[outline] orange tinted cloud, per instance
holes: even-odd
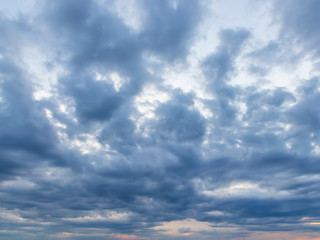
[[[116,238],[125,239],[133,239],[137,237],[134,235],[116,235]]]
[[[192,234],[193,233],[184,233],[181,235],[186,236],[188,236]]]

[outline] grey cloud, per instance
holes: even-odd
[[[234,59],[237,55],[241,49],[241,47],[244,42],[250,35],[248,31],[240,29],[241,30],[232,30],[229,29],[220,31],[220,44],[217,49],[216,52],[212,54],[206,58],[203,64],[204,69],[209,81],[212,85],[211,86],[215,91],[220,90],[221,85],[228,80],[228,78],[232,72],[233,69]]]
[[[75,99],[78,116],[84,120],[105,120],[110,118],[112,112],[140,91],[144,82],[154,79],[143,67],[144,61],[142,57],[146,50],[165,57],[165,59],[170,61],[179,56],[181,57],[187,54],[193,31],[199,21],[199,6],[195,0],[177,4],[177,8],[173,8],[172,4],[166,1],[161,1],[156,4],[142,2],[149,17],[143,32],[139,34],[132,33],[119,17],[101,10],[97,4],[91,1],[82,1],[81,4],[70,1],[57,1],[44,6],[46,14],[44,18],[52,32],[52,37],[61,39],[57,50],[65,52],[61,57],[67,56],[69,61],[66,65],[71,67],[73,73],[68,76],[69,81],[61,81],[63,87],[71,90],[67,93]],[[130,80],[119,94],[115,94],[113,89],[105,84],[94,82],[87,78],[90,88],[96,87],[94,98],[90,96],[92,89],[85,89],[86,82],[81,90],[77,85],[84,77],[79,75],[90,76],[92,70],[105,72],[112,71],[118,71]],[[95,97],[101,98],[97,102],[93,103]],[[83,93],[86,98],[78,97]]]
[[[125,107],[113,118],[110,121],[104,128],[100,136],[100,141],[108,144],[114,149],[120,152],[125,154],[129,153],[137,148],[137,145],[140,137],[135,134],[136,126],[135,122],[129,118],[131,106],[130,104],[129,106]]]
[[[104,12],[95,1],[43,1],[40,16],[34,19],[41,19],[41,30],[35,34],[36,23],[31,21],[0,19],[6,38],[1,39],[0,79],[0,164],[0,186],[1,206],[4,212],[0,214],[0,224],[6,229],[20,232],[0,232],[0,239],[21,239],[22,235],[32,234],[29,239],[56,239],[56,233],[105,233],[104,239],[114,239],[117,234],[132,234],[149,239],[164,239],[163,232],[151,228],[165,222],[192,218],[227,227],[238,226],[232,233],[203,231],[192,234],[189,238],[209,239],[214,236],[218,239],[248,237],[253,231],[318,231],[314,227],[301,223],[301,218],[307,216],[319,222],[319,188],[317,182],[319,171],[319,159],[316,146],[319,141],[319,83],[316,77],[302,82],[295,92],[282,88],[262,90],[257,86],[243,87],[230,84],[236,72],[235,63],[251,34],[248,30],[220,30],[218,47],[202,61],[200,70],[205,78],[206,91],[214,97],[210,99],[162,85],[161,76],[148,71],[146,53],[161,58],[160,68],[185,59],[196,36],[196,28],[201,20],[201,7],[197,1],[178,1],[176,6],[170,1],[140,2],[147,17],[140,32],[133,32],[113,12]],[[43,40],[54,53],[52,66],[58,65],[63,69],[52,97],[45,100],[36,101],[33,97],[34,88],[24,64],[19,65],[19,52],[6,51],[17,45],[28,48],[32,41],[22,39],[10,40],[10,31],[20,32],[24,37],[38,41]],[[142,115],[137,108],[134,98],[149,84],[160,88],[171,97],[166,103],[158,101],[154,111],[155,117],[145,121],[135,122]],[[260,59],[259,68],[267,61],[277,62],[272,56],[282,47],[281,43],[271,43],[252,52],[252,59]],[[126,80],[118,90],[108,79],[96,80],[96,73],[107,75],[115,71]],[[44,107],[52,111],[52,118],[66,125],[64,129],[54,127],[46,116]],[[59,104],[65,101],[76,109],[67,114],[59,112]],[[196,100],[212,112],[212,116],[203,116],[196,104]],[[86,153],[80,150],[93,139],[97,148]],[[101,215],[112,210],[120,215],[112,219]],[[100,236],[69,236],[75,239],[100,239]],[[182,227],[177,232],[184,233],[192,230]],[[92,138],[85,142],[87,134]],[[84,142],[78,145],[76,140]]]
[[[307,49],[312,54],[316,57],[320,56],[319,55],[319,48],[317,43],[319,38],[319,28],[317,27],[317,23],[319,20],[319,15],[318,13],[320,6],[317,0],[307,0],[302,3],[296,2],[291,3],[283,1],[284,2],[275,2],[274,10],[281,22],[281,35],[287,39],[292,42],[292,40],[296,41]]]
[[[39,109],[39,107],[32,97],[32,88],[29,80],[25,78],[21,69],[16,66],[9,57],[7,57],[1,60],[0,69],[2,73],[1,92],[2,103],[0,108],[1,114],[0,120],[1,124],[0,144],[3,151],[20,151],[21,157],[22,159],[25,151],[31,154],[42,157],[46,159],[55,158],[56,154],[55,151],[57,144],[57,137],[50,125],[44,111]],[[21,159],[19,163],[23,163]]]
[[[300,50],[293,48],[290,41],[286,42],[287,41],[276,40],[272,40],[261,48],[253,51],[246,54],[246,58],[250,63],[249,68],[248,66],[248,71],[254,75],[262,77],[267,75],[274,67],[282,67],[286,68],[290,67],[294,69],[297,64],[301,64],[301,59],[303,55]],[[286,63],[284,66],[281,64],[285,62]]]
[[[248,31],[240,29],[241,30],[231,30],[227,29],[220,32],[220,44],[217,48],[216,52],[210,55],[204,60],[203,65],[204,72],[207,80],[208,85],[211,91],[209,91],[217,96],[217,100],[215,104],[213,104],[213,112],[219,112],[218,116],[220,124],[230,124],[234,119],[236,115],[237,110],[233,107],[231,103],[234,99],[236,95],[237,90],[228,84],[229,79],[232,75],[234,61],[240,51],[242,46],[245,41],[250,35]]]
[[[175,3],[168,1],[157,1],[156,2],[144,1],[144,5],[146,6],[148,17],[145,29],[141,36],[142,42],[147,45],[149,50],[161,56],[170,61],[184,57],[188,52],[188,47],[191,43],[194,37],[194,32],[195,28],[199,22],[201,17],[200,13],[201,7],[199,2],[193,0],[186,2],[178,1]],[[172,4],[176,4],[175,8]]]
[[[163,104],[156,110],[156,114],[159,119],[156,124],[156,134],[160,134],[158,136],[154,136],[155,138],[159,138],[164,140],[171,139],[179,142],[197,140],[201,140],[205,132],[205,122],[203,118],[197,110],[188,109],[189,106],[184,103],[190,101],[187,96],[181,99],[173,99],[173,101]]]
[[[73,97],[75,104],[77,114],[82,121],[91,120],[100,121],[104,119],[110,119],[115,110],[124,102],[124,98],[121,94],[117,93],[113,86],[109,84],[102,81],[92,80],[93,76],[88,76],[74,75],[72,76],[68,76],[68,79],[64,81],[64,86],[66,94]]]

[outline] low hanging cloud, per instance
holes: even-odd
[[[244,1],[242,8],[224,11],[217,1],[149,1],[139,0],[129,3],[131,12],[126,1],[59,0],[55,1],[27,1],[28,9],[22,10],[14,3],[0,3],[0,172],[0,239],[165,239],[316,239],[320,224],[319,187],[320,170],[319,163],[320,90],[318,55],[317,1],[253,3],[259,9],[253,13],[249,6],[250,0]],[[255,30],[260,26],[231,20],[230,16],[241,16],[246,6],[253,19],[262,19],[261,8],[271,18],[278,19],[263,25],[266,34]]]

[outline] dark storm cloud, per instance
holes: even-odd
[[[317,77],[306,80],[293,92],[284,88],[262,89],[258,86],[242,87],[233,85],[231,79],[237,74],[236,61],[252,35],[249,31],[242,29],[224,29],[218,34],[219,45],[200,64],[210,99],[205,99],[193,92],[188,93],[162,85],[161,76],[147,69],[151,57],[160,58],[159,69],[177,63],[184,64],[202,16],[198,1],[138,1],[146,17],[138,33],[131,30],[116,13],[103,9],[94,1],[41,1],[41,14],[34,19],[41,20],[41,29],[36,31],[36,21],[9,20],[2,17],[0,26],[4,36],[0,41],[0,97],[0,193],[1,201],[0,226],[9,232],[0,232],[0,238],[17,239],[26,234],[31,234],[30,239],[48,239],[68,236],[75,239],[99,239],[98,233],[108,234],[103,239],[115,239],[117,234],[129,234],[150,239],[163,239],[163,231],[151,228],[166,222],[191,218],[228,227],[235,225],[243,230],[256,231],[273,231],[314,230],[311,225],[301,224],[301,218],[308,217],[319,222],[319,158],[317,146],[319,139],[319,81]],[[63,69],[52,97],[36,101],[33,95],[36,88],[26,66],[20,62],[20,51],[11,51],[17,46],[28,48],[35,42],[43,40],[53,53],[52,68],[58,65]],[[169,96],[169,101],[157,101],[151,118],[143,119],[134,98],[150,85],[163,87]],[[245,59],[253,59],[262,76],[265,66],[272,66],[287,58],[283,58],[281,39],[251,52]],[[280,2],[284,29],[289,22],[286,8],[295,9],[297,24],[288,28],[290,35],[299,27],[299,16],[316,3],[308,0],[302,9]],[[248,232],[237,230],[231,233],[203,231],[190,236],[209,239],[212,235],[232,238],[249,236]],[[313,43],[318,31],[303,20],[313,34],[303,33],[299,38],[310,49],[316,47]],[[111,82],[114,71],[124,80],[119,89]],[[197,106],[199,102],[213,113],[206,118]],[[63,114],[59,109],[61,103],[75,110]],[[183,234],[193,230],[182,226],[176,232]],[[97,146],[92,152],[80,151],[89,146]],[[20,34],[21,38],[13,38],[9,32]],[[54,125],[54,121],[64,124],[65,128]],[[46,116],[46,108],[52,112],[51,118]],[[71,232],[80,235],[55,235]],[[80,234],[93,234],[88,237]]]

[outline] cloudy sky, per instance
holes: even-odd
[[[83,0],[2,0],[0,4],[0,239],[10,240],[31,239],[80,239],[192,240],[224,239],[241,240],[320,240],[320,27],[320,0],[269,0]]]

